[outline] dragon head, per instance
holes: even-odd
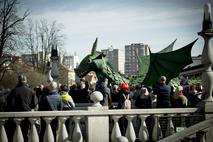
[[[75,69],[75,73],[81,78],[88,74],[91,71],[95,71],[96,73],[100,71],[101,70],[103,65],[104,65],[103,62],[103,57],[105,57],[105,55],[101,52],[96,51],[97,45],[97,37],[93,45],[92,49],[91,54],[87,55],[80,63],[78,67]]]

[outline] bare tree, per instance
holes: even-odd
[[[25,27],[25,33],[24,44],[31,53],[32,57],[32,61],[33,67],[34,69],[38,68],[38,51],[39,46],[38,31],[38,27],[37,29],[38,24],[37,23],[33,23],[31,19],[29,19],[28,22]]]
[[[20,36],[22,35],[23,27],[23,22],[25,19],[29,14],[28,10],[24,12],[22,16],[19,16],[17,7],[19,4],[18,0],[0,0],[0,79],[2,79],[4,75],[7,70],[12,69],[9,67],[12,62],[13,64],[14,59],[11,54],[13,52],[11,51],[16,51],[17,47],[19,46]]]
[[[28,10],[27,12],[26,10],[22,16],[17,15],[18,11],[17,9],[18,1],[19,0],[1,0],[0,3],[0,57],[2,57],[4,53],[4,52],[8,52],[12,50],[12,51],[16,48],[18,43],[18,39],[21,33],[22,29],[22,23],[29,14]]]
[[[56,46],[60,48],[63,44],[63,36],[61,33],[61,28],[55,21],[51,23],[50,23],[45,19],[43,19],[35,22],[29,21],[27,27],[26,25],[26,29],[25,46],[31,51],[33,63],[35,63],[38,65],[36,68],[42,72],[42,73],[46,73],[47,69],[47,64],[49,60],[49,56],[51,51],[51,47],[54,46]],[[36,54],[38,56],[37,57],[32,55]],[[34,65],[35,68],[35,64]]]

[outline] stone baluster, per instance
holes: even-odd
[[[152,133],[152,138],[154,141],[158,141],[159,139],[163,138],[162,130],[161,129],[159,119],[160,115],[154,115],[154,119],[155,123],[154,121],[154,127]]]
[[[0,119],[0,142],[8,142],[7,136],[4,125],[6,120],[7,119]]]
[[[169,115],[171,116],[168,116],[167,120],[168,118],[167,122],[168,120],[166,132],[165,134],[165,138],[166,137],[175,133],[174,124],[173,126],[172,116],[174,115]]]
[[[121,132],[119,127],[118,120],[122,117],[120,116],[114,115],[110,118],[112,118],[114,122],[113,130],[112,128],[111,138],[112,142],[117,142],[117,138],[120,137],[121,137]]]
[[[43,139],[44,142],[54,142],[54,137],[50,123],[51,123],[51,121],[55,118],[53,117],[44,117],[43,119],[45,120],[46,126],[46,127]]]
[[[127,128],[125,136],[128,138],[129,142],[134,142],[136,138],[136,136],[132,121],[132,119],[136,116],[128,115],[126,117],[128,121],[128,123]]]
[[[38,142],[39,140],[39,139],[36,127],[35,124],[37,120],[38,122],[38,118],[32,118],[34,117],[27,119],[30,121],[31,127],[29,137],[29,142]]]
[[[73,117],[73,118],[75,125],[73,132],[72,139],[73,142],[83,142],[83,138],[79,123],[80,123],[81,117],[79,116],[75,116],[77,117]]]
[[[186,118],[188,115],[189,114],[184,114],[182,115],[181,116],[181,127],[186,127]]]
[[[59,129],[58,142],[66,142],[70,140],[68,140],[69,138],[65,124],[66,121],[68,117],[59,117],[59,125],[60,123]]]
[[[139,140],[144,142],[149,141],[149,133],[147,128],[146,123],[145,121],[147,116],[143,115],[139,115],[139,117],[141,120],[141,125],[139,131]]]
[[[24,140],[20,125],[20,124],[23,119],[19,118],[14,118],[14,121],[16,125],[15,134],[14,132],[13,142],[24,142]]]
[[[205,131],[200,131],[196,133],[197,139],[198,142],[206,142],[207,141],[206,138],[206,134],[207,130],[203,130]]]

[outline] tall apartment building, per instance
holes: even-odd
[[[115,71],[120,71],[118,72],[124,73],[124,62],[125,60],[124,55],[124,51],[120,49],[114,49],[108,48],[110,49],[104,49],[100,51],[106,55],[106,57],[111,65]]]
[[[62,61],[63,65],[67,66],[66,67],[74,69],[74,68],[78,67],[78,66],[80,62],[79,57],[76,55],[72,56],[64,56]]]
[[[149,51],[148,46],[147,44],[139,43],[135,43],[130,45],[125,45],[125,74],[128,75],[136,75],[138,71],[139,67],[138,62],[138,57],[143,57],[141,56],[149,55]]]

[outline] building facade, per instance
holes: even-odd
[[[125,74],[128,75],[136,75],[138,71],[139,68],[138,61],[139,63],[138,58],[139,58],[143,56],[149,55],[149,46],[147,44],[139,43],[134,43],[130,45],[125,45]]]
[[[78,67],[78,66],[80,62],[79,57],[75,55],[73,56],[64,56],[62,62],[62,64],[69,68],[75,69],[74,68]]]
[[[112,67],[115,71],[118,71],[124,74],[124,63],[125,59],[124,55],[124,51],[120,49],[104,49],[100,51],[105,54],[107,59],[108,59],[109,62]]]

